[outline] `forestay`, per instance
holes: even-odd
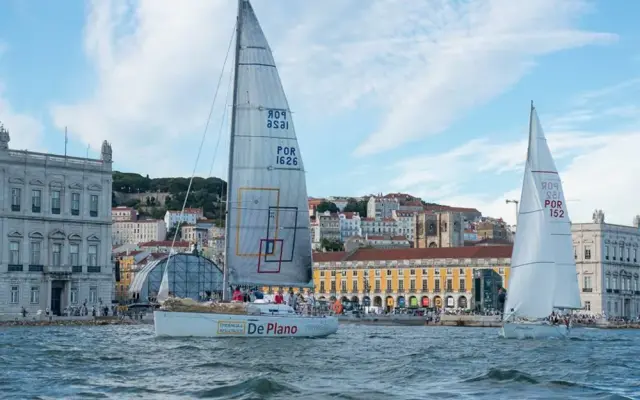
[[[307,194],[304,168],[289,107],[271,51],[251,5],[248,1],[242,0],[239,7],[238,34],[239,48],[237,52],[234,98],[233,145],[230,164],[230,179],[226,244],[228,273],[230,284],[254,284],[280,286],[312,287],[312,266]]]

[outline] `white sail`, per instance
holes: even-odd
[[[517,223],[518,230],[515,238],[511,262],[511,267],[508,291],[504,312],[506,316],[513,314],[534,319],[547,317],[553,309],[553,298],[555,283],[554,267],[555,263],[550,246],[549,236],[546,231],[546,219],[537,192],[534,177],[527,161],[524,177]]]
[[[561,182],[535,109],[531,108],[529,142],[517,225],[518,227],[512,257],[512,267],[505,311],[506,316],[513,313],[519,316],[533,318],[545,318],[556,308],[581,308],[572,243],[570,223]]]
[[[548,145],[535,108],[532,111],[531,137],[534,142],[530,146],[533,150],[531,159],[533,175],[536,181],[548,226],[549,233],[551,237],[551,246],[555,259],[555,265],[556,283],[553,298],[555,308],[563,308],[576,309],[581,308],[581,303],[574,254],[570,220],[562,183]]]
[[[168,267],[169,263],[167,262],[165,266],[162,279],[157,296],[157,300],[160,304],[161,303],[168,299],[169,295],[169,288]]]
[[[241,0],[239,6],[236,67],[229,178],[226,248],[226,264],[229,284],[253,284],[279,286],[312,287],[312,262],[305,171],[288,104],[271,51],[251,5],[248,0]]]

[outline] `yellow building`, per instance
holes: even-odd
[[[130,285],[133,279],[133,270],[135,263],[135,255],[140,252],[132,252],[127,255],[120,255],[116,257],[119,262],[120,280],[115,282],[115,296],[116,300],[123,301],[127,299],[128,297],[127,293]]]
[[[502,278],[503,286],[507,289],[512,246],[483,246],[478,247],[426,248],[394,249],[383,250],[375,249],[360,249],[352,253],[339,252],[314,254],[314,277],[315,291],[317,298],[350,300],[364,305],[387,308],[404,307],[473,308],[474,280],[474,271],[484,269],[492,269]]]

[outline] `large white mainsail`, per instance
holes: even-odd
[[[225,271],[228,283],[243,285],[255,284],[262,285],[304,287],[312,287],[312,267],[307,194],[304,168],[288,104],[270,48],[251,5],[248,0],[239,0],[234,97],[229,167]]]
[[[531,136],[535,143],[532,147],[532,173],[539,191],[540,200],[543,206],[551,242],[551,248],[554,256],[555,266],[555,286],[553,296],[553,304],[554,308],[571,309],[581,309],[581,303],[574,254],[570,220],[562,183],[554,161],[549,148],[535,108],[531,112]]]
[[[581,308],[577,280],[575,263],[572,252],[571,228],[561,182],[535,109],[532,105],[530,117],[528,150],[517,224],[518,228],[513,249],[511,274],[505,312],[507,319],[510,314],[531,318],[543,318],[548,316],[554,308]]]

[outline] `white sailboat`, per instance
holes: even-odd
[[[565,337],[570,333],[571,324],[563,322],[556,324],[545,321],[555,310],[567,310],[580,309],[581,305],[573,249],[570,220],[561,180],[532,102],[530,116],[528,150],[517,222],[517,231],[512,255],[509,285],[504,314],[504,322],[499,335],[506,338],[532,338]]]
[[[225,262],[224,271],[224,300],[229,301],[228,285],[240,285],[312,288],[312,252],[310,236],[305,172],[288,104],[271,51],[249,0],[239,0],[236,35],[235,66],[228,179]],[[182,312],[161,309],[154,312],[155,331],[157,336],[252,337],[321,337],[336,333],[339,321],[334,316],[301,316],[287,305],[266,303],[258,301],[251,303],[220,303],[209,310]],[[168,284],[163,284],[158,298],[168,295]]]

